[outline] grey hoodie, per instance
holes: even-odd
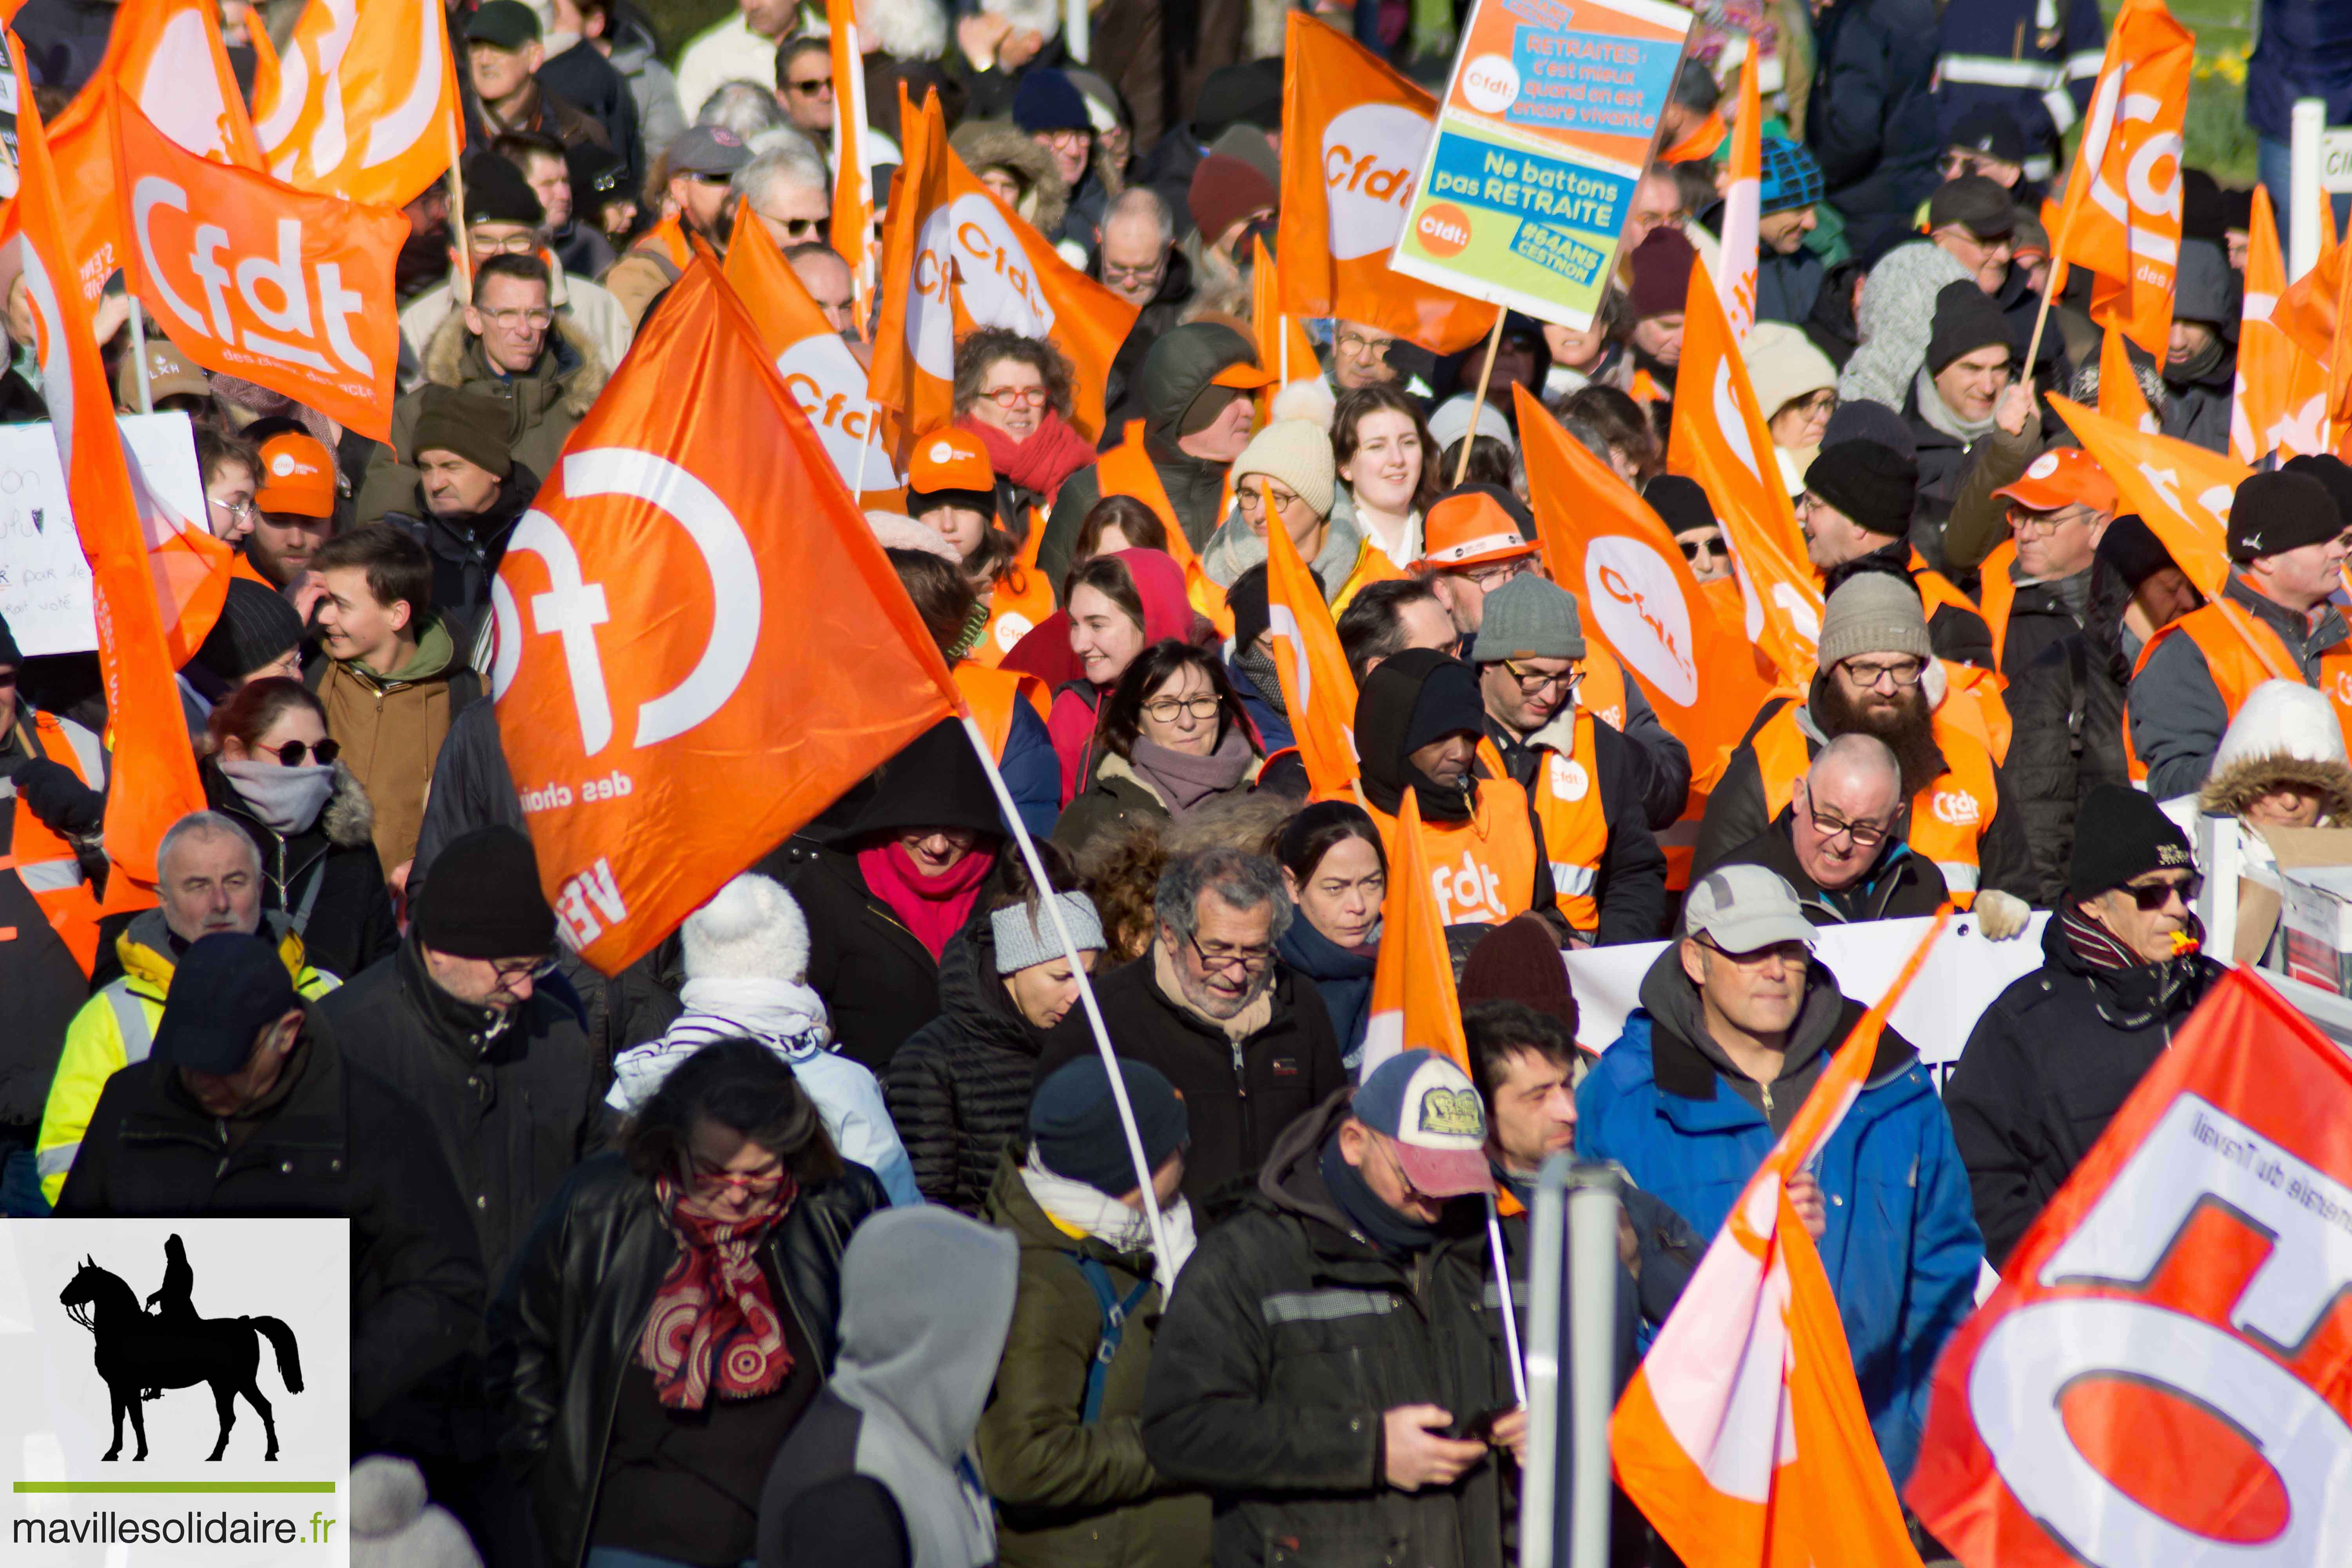
[[[1862,291],[1857,316],[1860,344],[1842,372],[1837,389],[1841,401],[1868,399],[1902,411],[1914,374],[1923,367],[1931,333],[1937,295],[1947,285],[1973,276],[1959,261],[1929,239],[1897,247],[1872,268]]]
[[[1828,1046],[1841,1037],[1844,1004],[1835,976],[1818,961],[1809,961],[1807,990],[1796,1022],[1790,1032],[1780,1071],[1769,1089],[1748,1078],[1714,1040],[1703,1019],[1698,991],[1682,966],[1679,942],[1670,942],[1643,979],[1639,991],[1640,1004],[1654,1019],[1654,1026],[1695,1046],[1733,1091],[1762,1111],[1775,1135],[1784,1131],[1829,1060]]]
[[[1226,587],[1245,572],[1266,562],[1268,549],[1263,537],[1253,531],[1236,507],[1230,512],[1201,554],[1202,567],[1213,582]],[[1307,563],[1321,580],[1328,603],[1340,592],[1355,569],[1366,538],[1351,514],[1344,517],[1336,509],[1328,518],[1324,543],[1317,557]]]

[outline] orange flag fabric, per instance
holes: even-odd
[[[1303,11],[1293,10],[1286,24],[1282,125],[1282,309],[1297,318],[1332,317],[1373,325],[1442,355],[1468,348],[1489,333],[1496,308],[1394,272],[1388,266],[1434,124],[1437,100],[1353,40]]]
[[[2121,491],[2124,510],[2137,511],[2164,543],[2178,565],[2209,599],[2216,597],[2228,576],[2227,528],[2229,510],[2237,488],[2253,470],[2230,458],[2169,437],[2147,433],[2053,394],[2050,404]]]
[[[1260,395],[1260,419],[1271,420],[1271,401],[1289,381],[1314,379],[1321,374],[1321,363],[1298,318],[1285,311],[1280,302],[1280,267],[1260,236],[1253,236],[1253,308],[1252,325],[1260,367],[1275,378]]]
[[[760,226],[739,224],[722,269],[726,280],[752,321],[764,352],[791,397],[808,420],[845,485],[856,494],[890,491],[904,484],[885,445],[871,426],[878,413],[870,396],[867,373],[822,313],[795,272]]]
[[[112,109],[119,146],[119,187],[127,199],[119,219],[132,241],[123,258],[132,291],[163,317],[174,343],[207,368],[268,386],[375,440],[387,441],[397,384],[398,330],[394,303],[394,268],[410,226],[404,213],[299,191],[257,170],[222,166],[187,153],[159,132],[135,104],[120,100]]]
[[[2289,336],[2274,317],[2286,289],[2284,267],[2267,190],[2257,184],[2253,195],[2231,435],[2231,456],[2250,467],[2275,451],[2282,458],[2329,450],[2326,363]]]
[[[1137,309],[1067,264],[1034,229],[982,185],[950,150],[936,93],[918,114],[903,116],[908,143],[889,208],[883,264],[883,306],[877,331],[873,389],[876,400],[899,415],[908,432],[930,429],[951,420],[954,343],[973,327],[997,326],[1053,342],[1073,366],[1075,424],[1089,439],[1101,436],[1108,371],[1138,315]]]
[[[2102,336],[2098,405],[2100,414],[2130,428],[2147,434],[2159,434],[2159,426],[2140,386],[2121,331],[2110,330]]]
[[[1761,161],[1761,109],[1757,70],[1752,58],[1740,71],[1739,107],[1734,128],[1722,218],[1720,250],[1724,273],[1717,280],[1719,298],[1735,340],[1743,343],[1754,323],[1758,291]]]
[[[299,188],[379,206],[402,207],[444,174],[463,138],[461,101],[446,19],[437,0],[311,0],[298,21],[273,73],[257,74],[253,102],[256,132],[272,174]]]
[[[835,89],[834,185],[830,236],[833,246],[850,266],[858,329],[862,333],[871,322],[866,309],[874,289],[876,263],[871,239],[875,209],[863,58],[854,0],[828,0],[829,44]]]
[[[491,680],[501,734],[562,939],[602,972],[614,974],[644,952],[748,864],[961,702],[940,654],[814,432],[772,374],[754,326],[707,257],[696,258],[574,434],[511,540],[492,595],[498,627]]]
[[[65,214],[37,112],[26,93],[17,102],[18,193],[1,242],[16,245],[37,327],[39,358],[51,423],[82,549],[92,572],[100,658],[111,738],[111,773],[104,819],[105,851],[128,879],[153,887],[159,839],[173,822],[205,805],[173,674],[209,629],[226,593],[229,552],[198,524],[183,533],[149,491],[115,422],[111,393],[84,300],[71,286],[72,266]],[[166,637],[164,605],[175,607],[184,653],[175,654]],[[16,82],[29,81],[21,47],[13,34],[6,38]],[[132,889],[109,887],[109,908],[131,907]]]
[[[1454,874],[1447,868],[1432,868],[1414,790],[1406,789],[1400,807],[1382,917],[1382,931],[1370,994],[1367,1033],[1356,1078],[1360,1083],[1386,1060],[1408,1049],[1434,1049],[1470,1071],[1458,995],[1433,879]]]
[[[2184,210],[2179,161],[2195,38],[2170,16],[2161,0],[2125,0],[2114,21],[2053,237],[2055,259],[2085,268],[2095,275],[2091,317],[2102,326],[2120,329],[2145,351],[2160,357],[2167,353]]]
[[[1360,772],[1351,729],[1358,690],[1328,605],[1285,528],[1276,521],[1266,529],[1268,627],[1273,645],[1273,658],[1296,742],[1308,779],[1310,799],[1356,798],[1353,786]]]
[[[1611,1428],[1617,1481],[1688,1568],[1807,1568],[1811,1563],[1920,1568],[1861,1399],[1838,1308],[1812,1240],[1788,1201],[1785,1184],[1831,1136],[1862,1089],[1888,1014],[1950,918],[1944,910],[1881,1002],[1854,1027],[1735,1205],[1619,1403]]]
[[[1946,1345],[1935,1372],[1922,1445],[1906,1495],[1926,1524],[1969,1568],[2072,1568],[2078,1564],[2334,1563],[2352,1560],[2352,1530],[2339,1480],[2352,1446],[2344,1419],[2352,1359],[2340,1291],[2347,1188],[2352,1188],[2352,1069],[2340,1049],[2248,967],[2230,968],[2185,1023],[2011,1256],[1998,1288]]]
[[[1720,519],[1746,605],[1745,631],[1752,643],[1762,647],[1788,681],[1801,689],[1812,679],[1823,604],[1790,502],[1780,478],[1769,435],[1727,320],[1704,263],[1693,264],[1667,459],[1669,470],[1695,479],[1709,496]]]
[[[1518,423],[1538,534],[1551,578],[1580,596],[1585,627],[1633,675],[1666,728],[1689,747],[1695,795],[1703,799],[1769,692],[1746,647],[1734,639],[1714,615],[1668,529],[1633,489],[1567,434],[1524,387],[1515,387]]]

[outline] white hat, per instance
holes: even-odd
[[[1519,449],[1516,437],[1504,416],[1490,403],[1478,400],[1465,392],[1446,400],[1431,414],[1429,423],[1432,437],[1440,453],[1470,434],[1475,421],[1476,433],[1498,441],[1515,453]]]
[[[1717,947],[1727,953],[1748,953],[1783,942],[1797,942],[1811,945],[1815,934],[1790,884],[1777,873],[1756,864],[1733,864],[1717,868],[1692,883],[1685,905],[1685,935],[1709,937]]]
[[[769,877],[747,872],[731,879],[708,903],[687,918],[682,927],[685,969],[688,979],[728,978],[769,979],[804,983],[811,942],[804,916],[791,893]]]

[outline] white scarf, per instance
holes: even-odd
[[[1148,1215],[1089,1184],[1055,1174],[1032,1152],[1019,1171],[1029,1194],[1049,1217],[1066,1227],[1076,1229],[1123,1254],[1150,1247],[1153,1237]],[[1172,1258],[1160,1258],[1159,1281],[1164,1301],[1197,1244],[1190,1201],[1181,1196],[1161,1212]]]
[[[336,778],[333,765],[282,766],[276,763],[222,759],[216,763],[257,818],[280,835],[294,836],[310,828],[332,795]]]

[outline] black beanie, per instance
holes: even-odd
[[[1432,669],[1420,688],[1408,725],[1402,750],[1408,754],[1448,735],[1464,732],[1484,735],[1485,711],[1476,674],[1467,663],[1451,658]]]
[[[0,616],[0,665],[15,666],[20,663],[22,657],[17,644],[5,616]]]
[[[220,616],[196,651],[195,662],[231,686],[299,646],[305,637],[302,618],[278,592],[262,584],[233,576],[228,581]]]
[[[2352,467],[2332,453],[2317,453],[2295,457],[2280,465],[2278,471],[2309,476],[2326,487],[2335,502],[2340,517],[2352,521]]]
[[[545,209],[520,170],[500,155],[483,153],[465,158],[462,165],[465,192],[465,226],[481,223],[506,223],[539,226],[545,221]]]
[[[1679,475],[1661,474],[1651,479],[1641,493],[1643,499],[1672,533],[1719,525],[1706,492],[1696,481]]]
[[[2192,167],[2180,168],[2181,238],[2207,240],[2218,246],[2225,243],[2227,227],[2226,212],[2220,184],[2208,171]]]
[[[1029,1110],[1028,1126],[1035,1159],[1055,1174],[1085,1184],[1116,1199],[1140,1189],[1110,1084],[1108,1071],[1098,1052],[1089,1052],[1055,1069],[1038,1085]],[[1145,1063],[1121,1058],[1119,1069],[1148,1162],[1154,1172],[1190,1138],[1185,1105],[1164,1075]]]
[[[1916,496],[1919,476],[1916,462],[1875,441],[1856,439],[1824,447],[1804,475],[1805,488],[1872,533],[1894,536],[1907,535]]]
[[[531,839],[515,827],[494,826],[476,829],[451,841],[434,860],[430,878],[419,896],[413,929],[421,945],[454,956],[481,959],[510,959],[546,953],[554,948],[556,920],[542,893]]]
[[[1227,591],[1226,604],[1234,619],[1234,646],[1237,652],[1248,652],[1270,626],[1269,593],[1265,565],[1262,563],[1241,573]],[[1320,574],[1310,565],[1307,571],[1319,592],[1326,588]]]
[[[2343,516],[2327,485],[2307,469],[2291,472],[2255,473],[2240,484],[2232,500],[2227,535],[2229,558],[2242,564],[2267,555],[2332,540],[2345,530]]]
[[[2090,899],[2156,869],[2193,868],[2194,861],[2187,837],[2150,795],[2126,785],[2102,783],[2087,794],[2076,816],[2076,831],[2067,884],[2069,897],[2077,900]]]
[[[1961,356],[1995,344],[2015,349],[2008,321],[1997,304],[1970,279],[1947,284],[1937,294],[1925,363],[1931,376],[1939,374]]]
[[[2164,544],[2138,514],[2127,513],[2116,517],[2107,526],[2095,548],[2095,554],[2135,590],[2160,571],[2178,566]]]

